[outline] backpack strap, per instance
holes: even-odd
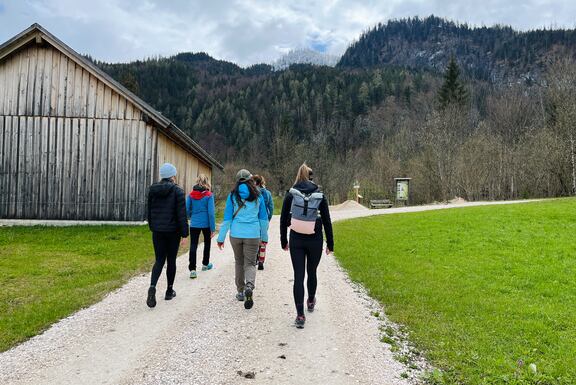
[[[244,200],[242,200],[238,208],[234,213],[232,219],[233,221],[241,209],[245,206],[246,201]]]

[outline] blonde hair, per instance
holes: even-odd
[[[297,184],[301,182],[309,181],[310,174],[312,170],[305,162],[299,167],[294,184]]]
[[[211,186],[209,178],[204,174],[199,174],[196,181],[196,184],[202,186],[207,189],[210,190],[211,190]]]

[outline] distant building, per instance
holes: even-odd
[[[159,165],[164,162],[172,162],[178,169],[178,183],[189,191],[199,173],[211,175],[214,168],[223,168],[216,160],[166,118],[110,77],[88,60],[78,54],[40,26],[35,24],[0,46],[0,218],[78,219],[89,220],[114,220],[129,221],[146,219],[146,189],[158,176]]]

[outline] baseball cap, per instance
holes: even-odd
[[[242,182],[243,182],[251,178],[252,176],[252,175],[249,171],[245,169],[242,169],[237,172],[236,177],[237,181]]]

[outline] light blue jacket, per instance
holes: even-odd
[[[239,205],[235,198],[230,194],[227,199],[224,214],[224,220],[220,228],[218,238],[218,242],[224,242],[227,233],[230,231],[230,236],[236,238],[247,238],[251,239],[258,238],[264,242],[268,242],[268,217],[264,200],[261,194],[256,200],[251,202],[245,201],[245,205],[238,212],[235,218],[232,217],[238,209]],[[240,197],[244,200],[249,197],[249,188],[244,184],[240,184],[239,189]]]

